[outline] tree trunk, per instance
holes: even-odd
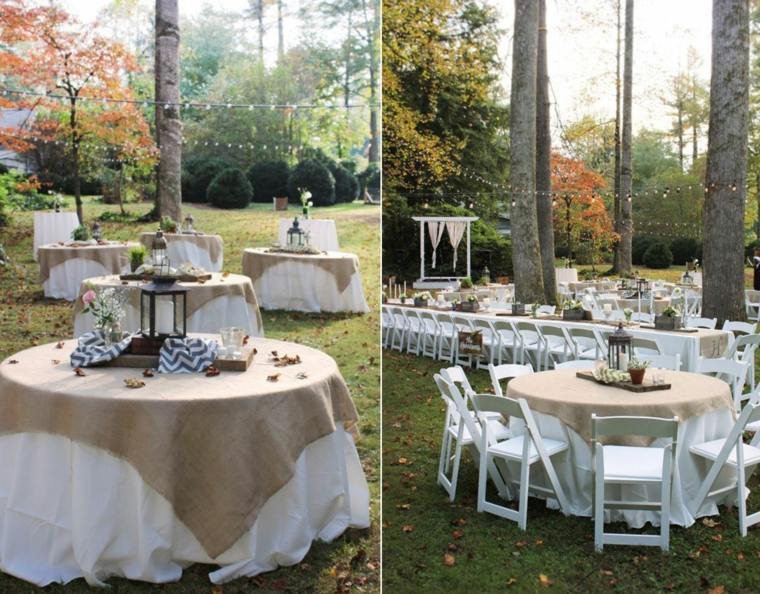
[[[264,0],[256,0],[257,12],[258,42],[258,47],[259,59],[262,64],[264,63],[264,25],[263,20],[264,4]]]
[[[277,10],[278,32],[278,61],[282,61],[284,54],[284,35],[283,16],[282,12],[283,8],[283,0],[277,0]]]
[[[632,255],[631,251],[633,230],[632,209],[632,93],[633,31],[634,5],[633,0],[626,0],[625,17],[624,71],[623,80],[622,125],[621,165],[620,180],[620,199],[621,203],[620,240],[617,247],[618,253],[618,272],[622,273],[626,272],[630,273],[632,269]]]
[[[378,63],[376,42],[380,27],[380,10],[378,4],[378,0],[372,0],[373,8],[373,16],[371,20],[367,18],[367,0],[362,0],[362,4],[366,22],[372,24],[368,28],[367,34],[368,42],[369,66],[370,102],[370,134],[371,134],[368,158],[369,163],[379,163],[380,159],[380,148],[381,134],[379,128],[379,109],[377,105],[378,101],[377,82]]]
[[[346,111],[346,116],[348,117],[350,98],[350,73],[352,56],[351,55],[352,31],[352,10],[349,10],[347,17],[347,33],[346,40],[345,63],[343,91],[344,97],[344,104]]]
[[[511,212],[513,261],[515,288],[515,298],[519,301],[532,303],[544,301],[544,293],[535,196],[536,106],[537,47],[538,37],[538,4],[533,0],[515,0],[515,11],[511,92],[510,136],[511,142],[510,183],[513,207]]]
[[[178,105],[180,100],[179,79],[179,27],[178,0],[156,0],[156,33],[155,78],[156,119],[157,142],[160,152],[157,180],[157,204],[159,217],[167,216],[176,221],[181,220],[181,123]],[[173,103],[172,107],[166,108],[164,103]]]
[[[691,85],[692,99],[692,107],[693,112],[692,117],[692,170],[694,167],[698,157],[698,139],[699,125],[697,112],[698,108],[696,96],[696,88],[697,82],[696,77],[692,77]]]
[[[616,75],[615,84],[616,90],[614,144],[614,211],[613,215],[614,229],[616,233],[620,234],[621,222],[620,168],[621,156],[621,140],[620,136],[621,122],[621,48],[622,32],[621,1],[617,0],[616,8],[617,12],[616,66]],[[613,269],[614,272],[620,272],[619,259],[619,251],[616,246],[614,254]]]
[[[677,106],[677,138],[679,154],[679,162],[680,170],[683,174],[684,168],[684,151],[685,147],[684,132],[684,117],[683,102],[678,99]]]
[[[742,320],[746,318],[744,302],[744,220],[749,110],[749,14],[747,0],[713,0],[713,7],[711,80],[705,202],[704,207],[704,239],[703,316],[725,320]]]
[[[80,156],[79,152],[80,144],[80,137],[78,129],[76,102],[76,97],[71,95],[70,102],[69,123],[71,134],[71,146],[74,177],[74,190],[76,210],[80,226],[84,224],[83,212],[83,208],[81,196],[80,166]]]
[[[546,0],[539,0],[538,44],[537,49],[536,124],[536,192],[537,219],[541,256],[545,303],[552,304],[556,302],[556,286],[553,219],[551,188],[551,143],[549,86],[547,44],[546,13]]]

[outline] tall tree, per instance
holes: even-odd
[[[283,14],[284,0],[277,0],[277,17],[278,39],[278,60],[280,61],[283,59],[285,51],[284,48],[284,25]]]
[[[512,200],[511,222],[512,230],[513,262],[516,299],[523,302],[541,302],[544,298],[544,291],[535,195],[536,117],[537,54],[539,10],[535,0],[515,0],[510,130],[511,145],[510,185]]]
[[[179,52],[179,42],[180,38],[179,23],[178,0],[156,0],[155,29],[156,40],[155,65],[156,133],[160,154],[157,181],[157,215],[167,216],[178,222],[181,217],[181,164],[182,140],[179,104],[180,99]]]
[[[626,0],[625,15],[624,71],[623,80],[621,163],[620,176],[620,209],[621,213],[619,230],[620,240],[617,247],[618,272],[630,272],[632,268],[632,241],[633,229],[632,206],[632,81],[633,55],[633,34],[634,4],[633,0]]]
[[[620,177],[621,165],[621,86],[621,71],[622,9],[621,0],[616,0],[616,58],[615,89],[616,93],[614,127],[614,157],[613,184],[614,188],[613,207],[614,231],[620,235],[621,211]],[[613,271],[620,272],[618,252],[616,248],[614,254]]]
[[[364,39],[367,47],[370,97],[370,142],[368,158],[369,163],[378,163],[380,159],[380,146],[381,136],[379,123],[378,88],[379,53],[378,48],[381,27],[380,10],[380,0],[360,0],[365,24]]]
[[[536,118],[536,193],[537,216],[543,275],[544,299],[546,303],[554,303],[556,299],[556,286],[552,200],[551,149],[550,108],[547,45],[546,0],[539,0],[538,42],[537,55]]]
[[[703,314],[721,320],[740,320],[746,317],[744,302],[744,213],[749,111],[749,13],[747,0],[714,0],[712,16],[712,53],[706,185],[704,212],[704,240],[703,253],[705,272],[703,283]]]
[[[687,103],[691,97],[690,78],[684,73],[680,73],[670,78],[670,87],[667,95],[663,97],[663,102],[666,106],[671,108],[674,119],[672,126],[672,133],[675,138],[678,149],[679,166],[683,173],[684,167],[686,139],[687,114],[686,116]]]

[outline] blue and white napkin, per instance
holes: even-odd
[[[103,330],[95,330],[86,333],[79,337],[77,346],[70,356],[70,362],[72,367],[88,367],[100,363],[111,361],[120,355],[129,347],[132,338],[131,334],[125,333],[121,341],[107,345],[105,339],[105,334]]]
[[[170,338],[165,340],[159,354],[159,373],[192,373],[201,372],[214,363],[217,356],[218,346],[217,341],[198,338],[185,337],[187,338]]]

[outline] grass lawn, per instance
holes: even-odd
[[[542,500],[530,498],[527,532],[520,531],[514,522],[476,511],[477,469],[468,453],[463,455],[456,500],[452,504],[436,480],[445,407],[432,378],[443,365],[430,359],[383,351],[383,585],[386,592],[577,592],[760,592],[760,527],[750,528],[748,538],[739,537],[737,511],[723,508],[715,526],[699,522],[687,529],[671,527],[671,551],[666,554],[653,547],[608,546],[602,554],[595,554],[593,546],[593,523],[590,518],[564,517],[559,511],[547,510]],[[468,377],[477,391],[486,391],[490,384],[487,371],[468,370]],[[760,509],[760,480],[756,474],[750,481],[749,511]]]
[[[350,530],[332,543],[315,543],[302,563],[249,579],[242,579],[213,589],[206,576],[213,567],[196,565],[188,568],[181,582],[159,586],[117,579],[109,580],[115,592],[152,592],[156,590],[173,594],[203,592],[232,594],[252,591],[332,592],[339,591],[375,592],[379,590],[379,531],[380,363],[379,333],[380,255],[380,207],[353,204],[313,209],[313,218],[335,218],[342,250],[359,255],[364,289],[371,313],[364,315],[312,315],[276,311],[262,312],[265,333],[268,337],[298,342],[324,350],[337,361],[359,412],[362,438],[357,444],[372,496],[372,527],[368,530]],[[15,213],[11,227],[0,229],[0,241],[14,265],[0,270],[0,360],[24,348],[72,336],[72,303],[44,298],[38,279],[38,267],[32,257],[33,213]],[[186,205],[182,210],[192,212],[197,229],[222,235],[225,243],[225,270],[240,273],[243,248],[268,245],[276,239],[280,217],[292,217],[301,210],[273,213],[270,206],[259,205],[243,210],[222,211],[203,206]],[[155,230],[156,224],[128,224],[102,223],[104,238],[121,240],[136,239],[140,231]],[[0,594],[26,594],[39,590],[20,580],[0,574]],[[118,210],[117,206],[104,206],[89,198],[85,206],[85,216],[89,224],[105,210]],[[82,579],[65,586],[49,586],[44,592],[80,593],[91,590]],[[127,205],[129,211],[147,212],[151,205]]]

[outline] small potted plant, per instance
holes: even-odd
[[[655,316],[655,328],[663,330],[676,330],[680,328],[682,320],[680,311],[676,308],[672,306],[669,306],[664,309],[662,313]]]
[[[178,223],[167,216],[163,216],[160,221],[160,229],[165,233],[176,233],[178,229]]]
[[[626,322],[630,324],[632,319],[633,311],[631,308],[624,308],[623,310],[623,314],[625,318]]]
[[[584,319],[584,308],[581,300],[574,299],[566,301],[562,310],[563,320],[574,320],[578,321]]]
[[[432,295],[426,291],[425,292],[415,293],[413,297],[414,301],[414,307],[427,307],[432,299]]]
[[[143,245],[139,245],[131,248],[128,253],[130,262],[130,268],[133,273],[144,263],[147,252],[147,248]]]
[[[531,315],[534,319],[538,318],[538,314],[540,306],[538,303],[535,303],[531,305]]]
[[[87,242],[90,238],[90,231],[88,227],[84,225],[79,225],[72,231],[71,236],[74,241],[81,242]]]
[[[459,302],[455,302],[455,309],[458,311],[472,313],[479,311],[479,302],[476,295],[470,295],[463,301]]]
[[[470,290],[473,289],[473,282],[471,278],[469,277],[465,277],[460,280],[460,289],[466,290]]]
[[[400,296],[400,300],[401,304],[405,304],[407,299],[405,294],[403,294]]]
[[[646,369],[649,365],[649,361],[642,361],[634,358],[629,361],[627,370],[631,378],[631,383],[635,385],[639,385],[643,383]]]

